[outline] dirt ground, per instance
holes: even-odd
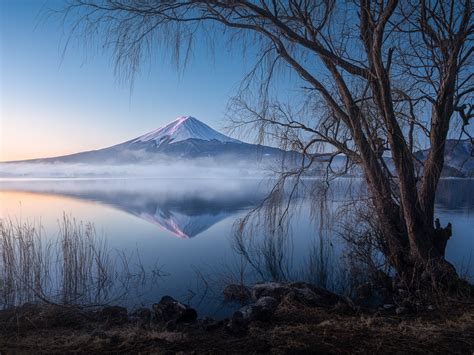
[[[251,323],[246,333],[237,335],[228,333],[223,325],[217,325],[211,329],[198,324],[178,327],[172,331],[151,322],[147,324],[129,321],[119,324],[98,322],[86,317],[79,321],[76,313],[72,318],[69,311],[59,315],[61,320],[49,326],[26,314],[16,318],[18,323],[12,325],[10,314],[8,326],[0,314],[0,354],[59,353],[140,353],[144,354],[199,353],[323,353],[346,354],[373,353],[416,354],[420,353],[459,354],[474,354],[474,304],[454,304],[449,306],[418,314],[397,315],[389,312],[361,311],[319,308],[297,307],[281,305],[270,321]]]

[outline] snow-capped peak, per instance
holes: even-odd
[[[154,141],[159,144],[166,142],[169,143],[174,143],[190,139],[198,139],[208,141],[231,142],[238,143],[239,141],[224,135],[216,131],[207,125],[195,118],[190,116],[181,116],[165,126],[137,138],[132,142],[147,142]]]

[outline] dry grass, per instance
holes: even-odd
[[[64,214],[59,223],[59,232],[57,238],[44,236],[41,224],[8,220],[0,220],[0,308],[7,308],[29,302],[41,302],[65,304],[100,305],[112,302],[117,302],[125,297],[130,290],[136,290],[144,284],[150,276],[160,277],[159,269],[148,274],[140,263],[132,268],[128,265],[132,255],[110,249],[105,238],[97,236],[93,224],[79,222]]]
[[[229,335],[221,328],[211,331],[206,331],[201,328],[189,326],[175,332],[166,331],[162,325],[152,324],[145,327],[130,323],[117,327],[107,327],[102,324],[90,323],[82,329],[62,328],[32,330],[19,336],[0,336],[0,349],[30,352],[41,350],[45,352],[85,352],[89,353],[110,352],[170,353],[185,351],[194,351],[198,353],[250,353],[263,352],[282,353],[309,352],[346,354],[371,353],[383,353],[416,354],[420,353],[471,354],[474,347],[474,305],[453,306],[423,314],[402,316],[374,313],[342,313],[336,310],[317,308],[294,307],[290,310],[285,308],[280,308],[270,323],[256,322],[252,324],[247,335],[240,337]]]

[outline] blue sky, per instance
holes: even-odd
[[[114,74],[113,54],[109,51],[100,49],[99,42],[86,46],[82,40],[72,40],[64,51],[69,35],[69,28],[63,28],[60,15],[46,16],[49,8],[58,9],[63,7],[65,2],[58,0],[0,0],[0,161],[53,156],[100,148],[123,142],[155,129],[182,115],[192,115],[221,131],[228,123],[225,119],[225,111],[230,98],[236,93],[242,78],[253,67],[252,53],[245,58],[236,47],[233,52],[223,45],[210,54],[207,46],[195,45],[193,55],[184,72],[178,72],[167,53],[160,53],[144,61],[131,89],[129,82],[120,81]],[[278,77],[278,94],[294,103],[298,98],[298,79],[294,77]],[[452,131],[450,136],[457,139],[458,131]]]
[[[170,60],[163,60],[160,56],[144,63],[131,92],[129,83],[121,82],[114,74],[113,55],[93,47],[85,47],[81,41],[73,41],[62,56],[68,33],[58,17],[44,18],[46,8],[60,8],[63,2],[55,0],[0,0],[1,77],[0,161],[48,156],[98,148],[121,142],[157,128],[180,115],[192,115],[220,130],[226,125],[223,119],[228,100],[236,91],[242,77],[252,65],[222,48],[213,56],[209,55],[206,47],[196,47],[192,61],[180,74]]]

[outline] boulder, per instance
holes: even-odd
[[[252,298],[257,301],[259,298],[267,296],[272,297],[280,301],[283,296],[287,294],[291,290],[287,284],[275,282],[264,283],[256,284],[252,287],[251,292]]]
[[[231,319],[227,324],[225,328],[226,331],[234,335],[243,335],[247,333],[249,323],[253,321],[268,321],[272,317],[278,306],[278,302],[274,297],[265,296],[260,298],[254,303],[243,307],[234,313]]]
[[[228,301],[238,301],[243,302],[249,299],[251,295],[249,290],[248,289],[248,288],[243,285],[239,284],[230,284],[225,287],[223,291],[224,299]]]
[[[302,304],[307,305],[317,305],[319,300],[320,300],[320,296],[319,296],[309,288],[292,288],[289,293],[284,297],[289,298],[287,297],[291,298]]]
[[[264,321],[269,320],[276,310],[278,305],[278,302],[274,297],[265,296],[257,300],[254,304],[247,305],[243,307],[238,311],[233,314],[240,313],[244,321],[250,322],[255,320]]]
[[[344,298],[326,290],[305,282],[285,283],[270,282],[268,283],[257,284],[252,287],[252,298],[257,300],[263,297],[271,297],[275,299],[279,302],[285,299],[286,301],[302,303],[309,306],[319,306],[323,307],[328,306],[334,306],[339,303],[347,303]]]
[[[197,313],[194,309],[187,305],[181,303],[169,296],[163,296],[160,302],[152,305],[156,321],[161,322],[169,323],[170,324],[174,322],[177,323],[190,323],[196,321],[197,317]],[[168,322],[173,321],[170,323]]]
[[[336,294],[325,289],[321,288],[309,283],[303,282],[299,282],[290,284],[290,288],[295,292],[297,300],[310,306],[329,307],[334,306],[339,303],[347,303],[347,301],[342,297]]]
[[[239,319],[241,319],[246,322],[249,322],[255,319],[258,312],[258,308],[253,304],[249,305],[247,305],[238,310],[239,311],[234,312],[232,319],[236,317]]]
[[[256,319],[261,320],[268,320],[275,312],[278,306],[278,302],[275,298],[267,296],[259,298],[257,302],[255,302],[254,307],[256,307],[258,311],[256,315]]]

